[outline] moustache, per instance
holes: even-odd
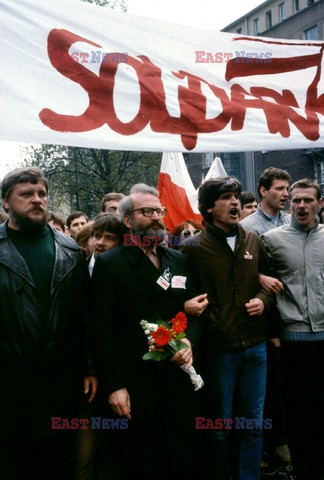
[[[158,227],[162,229],[166,228],[165,227],[164,224],[157,220],[155,221],[153,221],[144,228],[148,229],[152,227]]]
[[[45,208],[38,206],[40,207],[33,207],[29,209],[28,208],[28,212],[35,211],[45,212]]]

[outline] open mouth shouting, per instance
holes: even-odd
[[[229,211],[230,216],[234,219],[238,219],[239,211],[239,209],[235,207],[232,207]]]
[[[296,215],[297,217],[300,221],[305,220],[308,216],[308,214],[306,210],[300,210],[298,211],[297,211]]]

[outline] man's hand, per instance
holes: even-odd
[[[249,301],[249,302],[245,304],[245,306],[249,315],[252,316],[257,316],[261,315],[264,310],[264,304],[262,300],[258,298],[254,298]]]
[[[88,403],[91,403],[95,397],[97,392],[98,385],[98,381],[97,377],[91,375],[84,377],[84,394],[86,395],[90,392]]]
[[[181,341],[187,344],[189,348],[184,348],[175,353],[171,358],[171,362],[172,361],[179,365],[186,365],[185,368],[188,369],[192,366],[193,361],[193,357],[192,352],[191,343],[187,338],[183,338]]]
[[[259,274],[259,279],[261,286],[269,292],[274,293],[279,293],[284,290],[284,286],[282,282],[279,280],[273,277],[267,276],[263,274]]]
[[[131,410],[131,406],[130,397],[128,392],[126,388],[122,388],[111,393],[108,397],[108,402],[113,410],[117,415],[127,417],[131,421],[131,416],[130,414]]]
[[[200,316],[204,311],[209,303],[207,299],[207,294],[202,294],[186,301],[184,305],[184,310],[186,314],[194,316]]]
[[[279,338],[270,338],[269,340],[269,344],[270,342],[274,347],[279,348],[277,347],[281,347],[281,343]]]

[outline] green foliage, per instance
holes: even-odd
[[[181,338],[185,338],[186,336],[185,332],[183,332],[179,333],[176,337],[176,339],[177,341],[183,339]],[[184,345],[184,342],[183,343]]]
[[[151,360],[160,361],[165,359],[172,355],[181,349],[185,348],[189,348],[187,343],[182,342],[178,341],[179,335],[173,340],[169,341],[169,343],[164,347],[160,347],[166,350],[161,351],[159,350],[153,350],[148,352],[143,355],[143,360]],[[182,337],[180,338],[182,338],[186,335],[182,335]]]
[[[172,340],[168,343],[168,348],[172,351],[170,352],[175,353],[181,349],[185,348],[189,348],[187,343],[179,341],[177,335],[176,339]]]
[[[157,153],[104,150],[50,145],[41,145],[26,148],[24,166],[38,166],[43,170],[49,181],[50,209],[57,211],[67,211],[80,210],[84,212],[91,218],[99,212],[102,197],[107,193],[112,191],[128,194],[131,186],[136,183],[141,182],[155,186],[157,182],[162,154]]]
[[[156,351],[156,350],[154,351],[145,353],[143,356],[143,360],[149,360],[160,361],[165,359],[171,355],[171,352],[166,350],[167,351]]]

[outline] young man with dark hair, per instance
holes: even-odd
[[[94,246],[94,252],[95,256],[122,243],[123,239],[123,235],[127,232],[127,228],[125,226],[123,222],[121,222],[118,216],[112,213],[105,213],[97,216],[94,221],[92,225],[92,234]]]
[[[217,177],[206,181],[200,187],[198,197],[199,209],[203,216],[206,228],[199,235],[199,242],[191,243],[190,238],[185,242],[183,251],[188,260],[192,276],[196,282],[196,288],[208,294],[209,305],[204,315],[205,341],[201,348],[206,368],[206,393],[209,410],[207,416],[212,419],[221,419],[222,427],[211,430],[209,463],[210,462],[210,479],[225,480],[229,478],[229,465],[233,466],[235,478],[254,480],[259,480],[262,449],[263,408],[266,382],[266,350],[267,322],[263,314],[264,309],[272,303],[272,296],[261,287],[259,281],[259,273],[266,270],[266,255],[260,239],[254,234],[243,229],[239,223],[239,198],[241,186],[238,180],[233,177]],[[238,432],[238,444],[236,461],[230,461],[229,443],[231,430],[237,427],[233,409],[234,397],[237,393],[235,417],[243,418],[244,424]]]
[[[255,195],[250,192],[246,191],[241,193],[239,197],[241,209],[240,218],[241,221],[245,218],[253,213],[257,210],[257,201]]]
[[[243,219],[241,223],[244,228],[252,231],[260,236],[270,229],[290,222],[290,215],[283,212],[288,198],[288,190],[291,177],[289,173],[278,168],[270,167],[263,171],[259,179],[258,186],[258,191],[261,201],[256,212],[244,219]]]
[[[68,230],[68,234],[74,239],[79,232],[82,228],[88,221],[88,217],[81,211],[74,211],[76,212],[72,212],[67,218],[67,222],[66,220]]]
[[[97,255],[115,247],[123,242],[123,235],[128,231],[124,224],[116,214],[112,213],[106,213],[102,212],[97,215],[92,225],[92,237],[93,253],[89,261],[88,267],[91,276]]]
[[[319,185],[311,179],[301,179],[293,184],[289,190],[292,215],[291,223],[266,232],[262,237],[270,260],[272,272],[281,283],[281,290],[277,297],[277,306],[281,316],[281,346],[283,358],[283,382],[287,408],[289,445],[298,480],[322,480],[324,476],[323,452],[324,436],[323,406],[324,402],[324,287],[323,283],[324,261],[324,226],[318,223],[317,213],[322,205],[321,192]]]
[[[268,167],[268,168],[264,170],[261,174],[259,178],[258,184],[258,188],[257,189],[260,196],[261,197],[261,190],[262,186],[266,191],[269,191],[273,185],[275,180],[284,180],[290,182],[291,178],[290,174],[286,171],[276,167]]]
[[[1,381],[0,436],[0,469],[2,478],[18,480],[29,479],[38,480],[42,479],[71,480],[71,461],[73,449],[71,430],[63,428],[61,420],[77,417],[83,376],[87,371],[85,347],[86,341],[88,275],[81,251],[70,238],[47,225],[48,183],[40,168],[17,168],[5,176],[2,183],[3,206],[9,215],[9,220],[0,226],[0,374]],[[84,378],[85,393],[91,392],[90,400],[95,395],[96,381],[91,375]]]

